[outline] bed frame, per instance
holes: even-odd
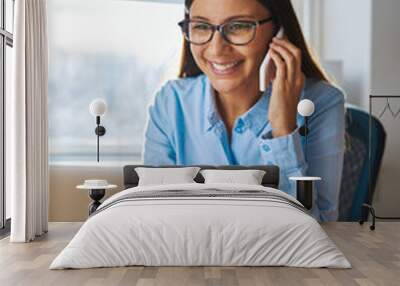
[[[189,165],[192,166],[196,166],[202,169],[209,169],[232,170],[242,170],[255,169],[267,171],[262,180],[262,185],[268,187],[278,188],[279,184],[279,167],[274,165],[259,165],[249,166],[227,165],[216,166],[210,165]],[[160,166],[138,165],[127,165],[123,167],[124,176],[124,189],[135,187],[138,185],[139,178],[138,175],[134,169],[137,167],[155,167],[159,168],[162,167],[175,168],[184,166]],[[200,173],[193,179],[198,183],[204,183],[204,179]]]

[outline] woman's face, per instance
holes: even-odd
[[[211,41],[203,45],[191,45],[191,50],[198,67],[208,76],[214,89],[220,93],[228,93],[240,89],[246,90],[250,86],[258,84],[259,74],[258,76],[259,68],[268,49],[268,45],[273,37],[273,26],[272,21],[258,26],[255,38],[249,44],[242,46],[233,45],[225,41],[222,37],[220,33],[216,31]],[[215,25],[224,23],[231,19],[252,20],[261,20],[271,16],[270,12],[261,4],[256,0],[194,0],[190,10],[190,19],[198,19]]]

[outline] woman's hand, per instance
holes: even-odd
[[[271,43],[269,52],[272,60],[275,65],[275,77],[272,78],[272,93],[269,105],[268,117],[272,127],[272,133],[273,137],[278,137],[287,135],[293,132],[296,128],[296,124],[297,106],[304,83],[305,77],[301,69],[301,50],[295,46],[286,39],[279,39],[275,37]]]

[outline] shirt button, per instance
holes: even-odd
[[[265,145],[267,144],[263,145],[263,147],[262,147],[265,152],[268,152],[272,149],[268,146],[270,145]]]
[[[234,128],[235,132],[239,133],[243,133],[244,132],[244,128],[242,127],[237,126],[236,128],[235,126],[235,130]]]
[[[235,132],[239,133],[243,133],[246,129],[246,125],[244,121],[240,118],[239,118],[235,128],[234,127]]]

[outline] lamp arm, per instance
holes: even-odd
[[[98,132],[96,132],[97,136],[97,162],[99,162],[99,139],[100,135],[99,134],[98,129],[100,126],[100,117],[98,116],[96,120],[98,119],[96,131]]]
[[[106,133],[106,129],[102,126],[100,124],[100,116],[96,116],[96,122],[97,126],[95,130],[95,134],[97,135],[97,160],[99,163],[99,140],[100,136],[102,136]]]
[[[305,160],[307,163],[307,145],[308,131],[309,133],[308,126],[308,116],[305,116],[305,153],[304,151],[305,155],[304,153]]]

